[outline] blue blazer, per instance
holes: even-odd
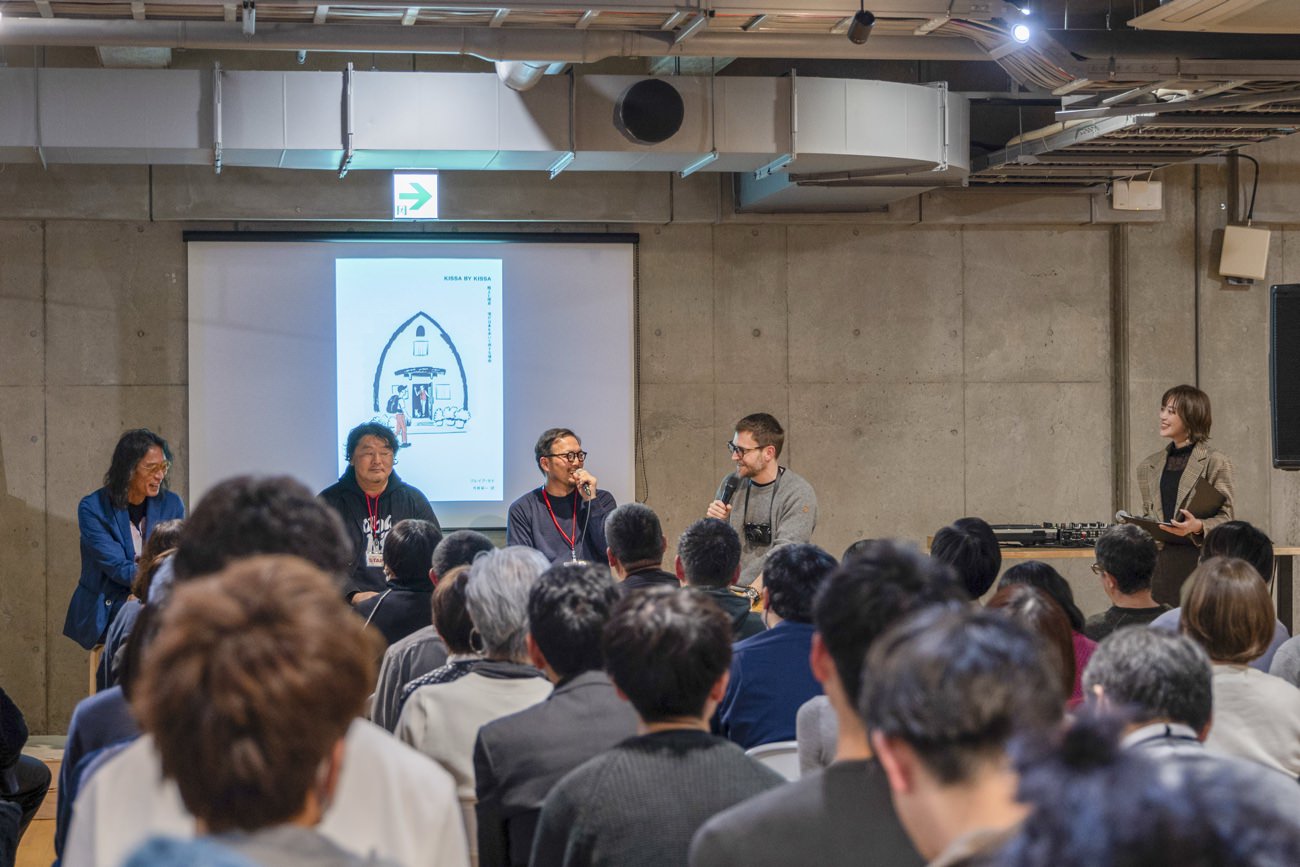
[[[63,633],[89,650],[101,642],[119,607],[127,599],[136,571],[135,553],[127,509],[113,507],[106,488],[102,488],[81,499],[78,509],[78,521],[80,534],[81,570],[77,586],[69,603]],[[160,521],[184,518],[184,506],[179,496],[168,490],[146,500],[144,531],[145,539]]]

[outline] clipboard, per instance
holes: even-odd
[[[1198,518],[1203,520],[1219,512],[1227,498],[1211,484],[1204,476],[1199,475],[1187,504],[1184,508]],[[1122,510],[1116,513],[1116,520],[1123,523],[1130,523],[1142,527],[1155,539],[1166,544],[1181,545],[1194,545],[1188,536],[1179,536],[1168,532],[1165,523],[1157,520],[1136,516]]]

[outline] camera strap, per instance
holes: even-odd
[[[785,471],[785,467],[778,467],[778,475],[772,484],[773,488],[769,505],[769,519],[767,523],[770,531],[774,529],[773,522],[775,498],[779,489],[779,484],[781,477]],[[754,484],[751,478],[746,486],[745,493],[745,500],[742,519],[742,527],[748,523],[748,516],[749,496]]]

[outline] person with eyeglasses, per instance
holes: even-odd
[[[134,429],[123,433],[116,444],[103,486],[81,500],[77,512],[80,537],[81,572],[67,611],[63,633],[89,651],[102,643],[108,628],[129,595],[143,545],[158,523],[185,517],[185,507],[180,497],[167,489],[167,478],[171,465],[171,452],[165,439],[146,429]]]
[[[725,443],[735,467],[734,472],[722,480],[714,499],[706,511],[706,516],[727,522],[739,531],[742,540],[741,567],[738,583],[745,586],[753,584],[761,572],[764,558],[772,550],[782,545],[809,542],[816,526],[817,502],[815,492],[810,483],[787,467],[780,466],[778,462],[786,435],[777,419],[768,413],[754,413],[736,422],[733,438]],[[730,481],[733,485],[729,502],[724,499]]]
[[[607,562],[605,519],[618,506],[614,496],[598,487],[598,480],[585,466],[587,455],[576,433],[566,428],[551,428],[542,433],[535,445],[535,461],[545,480],[543,485],[519,497],[509,508],[506,545],[521,545],[537,549],[552,563],[583,561],[603,564]]]

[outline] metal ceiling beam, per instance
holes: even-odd
[[[1099,119],[1138,114],[1142,115],[1184,112],[1188,110],[1205,111],[1213,109],[1300,103],[1300,88],[1286,91],[1268,92],[1255,92],[1215,97],[1192,101],[1183,100],[1134,106],[1118,106],[1101,108],[1065,109],[1055,112],[1058,121]]]
[[[464,54],[488,60],[533,60],[591,62],[614,57],[655,57],[670,54],[724,57],[982,61],[988,57],[977,45],[965,39],[875,35],[862,47],[830,34],[703,32],[674,47],[670,33],[561,29],[417,27],[354,25],[314,25],[307,23],[266,23],[250,38],[223,22],[161,21],[91,21],[68,19],[6,19],[0,31],[0,45],[133,45],[210,50],[273,51],[292,50],[391,53]]]
[[[570,5],[552,0],[512,0],[509,8],[516,11],[553,11],[569,9],[576,13],[592,9],[602,12],[661,14],[667,16],[680,10],[690,14],[710,10],[716,14],[755,15],[761,14],[820,15],[835,19],[845,14],[845,4],[834,0],[722,0],[678,2],[674,0],[605,0],[592,4],[577,2]],[[927,19],[936,6],[948,7],[948,0],[873,0],[872,9],[879,18]],[[500,8],[500,0],[441,0],[432,4],[422,4],[425,9],[435,10],[492,12]],[[966,11],[952,16],[978,20],[987,20],[999,14],[993,9],[1006,4],[984,0],[971,0],[960,4]],[[353,9],[403,9],[410,5],[409,0],[359,0],[346,5]],[[212,8],[214,0],[165,0],[168,6]],[[272,6],[315,8],[320,0],[275,0]]]

